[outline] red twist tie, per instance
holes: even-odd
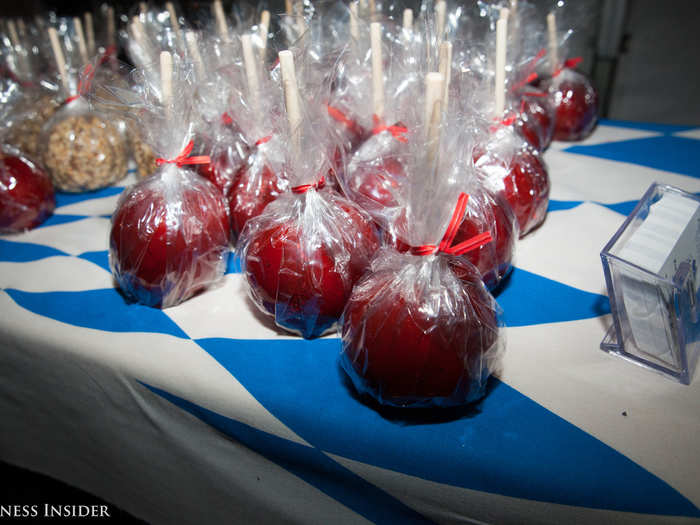
[[[98,64],[101,65],[110,60],[116,58],[117,52],[117,46],[113,44],[106,48],[104,52],[100,58]]]
[[[583,61],[583,57],[574,57],[566,60],[562,66],[555,71],[552,75],[552,77],[558,76],[563,70],[568,69],[574,69]]]
[[[524,97],[536,97],[540,98],[547,97],[549,93],[545,92],[523,92],[522,95]]]
[[[351,119],[344,113],[339,109],[333,106],[327,104],[326,106],[328,114],[330,117],[346,126],[350,131],[357,135],[361,135],[362,134],[357,123]]]
[[[514,85],[511,89],[511,91],[515,92],[526,85],[532,82],[538,78],[538,74],[534,71],[536,67],[538,61],[542,59],[546,54],[546,49],[542,48],[532,60],[531,60],[526,69],[526,75],[524,79]]]
[[[208,155],[191,157],[189,156],[193,148],[193,141],[191,140],[185,147],[179,155],[173,159],[156,158],[156,165],[161,166],[164,164],[175,164],[179,167],[186,165],[206,164],[210,163],[210,158]]]
[[[255,145],[256,147],[268,142],[269,141],[271,140],[272,136],[273,135],[269,135],[267,136],[262,138],[256,141]]]
[[[92,80],[94,77],[95,71],[92,64],[86,64],[80,77],[76,94],[69,97],[65,99],[64,104],[68,104],[79,98],[86,93],[90,88]]]
[[[469,196],[467,193],[460,193],[454,212],[442,240],[438,246],[432,245],[424,245],[411,248],[410,254],[420,256],[431,255],[440,252],[457,256],[479,248],[492,240],[491,232],[485,232],[475,236],[455,246],[451,246],[457,233],[465,212]]]
[[[233,120],[231,116],[227,113],[229,112],[224,112],[221,117],[221,122],[222,120],[223,125],[229,126],[233,124]]]
[[[404,135],[409,131],[407,127],[400,125],[396,125],[388,126],[384,125],[381,119],[375,115],[373,115],[373,120],[374,126],[372,132],[375,136],[376,135],[384,131],[388,131],[391,135],[399,141],[407,144],[408,140]]]
[[[294,193],[298,194],[302,194],[311,189],[319,190],[325,187],[326,181],[324,175],[314,184],[308,184],[292,187],[291,190]]]

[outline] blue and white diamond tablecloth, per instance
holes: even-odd
[[[683,523],[700,518],[700,379],[685,387],[599,351],[599,344],[610,321],[599,252],[653,180],[700,192],[700,129],[605,121],[587,141],[575,145],[555,143],[546,155],[552,181],[550,213],[544,225],[518,245],[516,269],[499,298],[508,328],[503,369],[481,404],[462,411],[410,418],[400,412],[378,411],[359,402],[350,392],[338,367],[339,340],[331,337],[309,342],[279,332],[247,301],[234,257],[223,284],[177,307],[162,311],[126,303],[114,288],[106,259],[109,218],[122,187],[87,195],[59,196],[56,213],[44,226],[25,234],[0,238],[0,459],[48,474],[95,493],[139,517],[155,523],[284,522],[321,523],[410,523],[414,522],[565,523]]]

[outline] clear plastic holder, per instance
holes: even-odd
[[[601,349],[662,373],[684,384],[691,383],[699,355],[700,323],[697,303],[700,280],[696,274],[700,248],[700,197],[671,186],[653,183],[630,215],[601,252],[601,257],[610,301],[613,323],[601,343]]]

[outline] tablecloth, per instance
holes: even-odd
[[[654,180],[700,193],[700,129],[605,121],[584,143],[554,143],[545,156],[552,184],[549,214],[543,226],[518,243],[514,272],[497,298],[504,312],[507,342],[502,367],[482,402],[464,409],[416,415],[399,410],[383,410],[358,400],[337,364],[341,345],[336,335],[308,342],[277,330],[247,299],[235,255],[221,284],[177,307],[161,310],[126,303],[114,286],[108,266],[108,236],[111,212],[124,185],[82,195],[59,195],[55,215],[35,231],[0,238],[0,459],[53,476],[89,491],[152,523],[412,523],[416,522],[563,523],[685,523],[700,518],[700,378],[685,386],[599,350],[610,317],[599,252]]]

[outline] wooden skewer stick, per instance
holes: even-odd
[[[167,51],[161,51],[160,56],[161,92],[161,102],[165,109],[167,119],[171,121],[172,115],[173,88],[172,84],[173,64],[171,54]]]
[[[376,7],[375,0],[369,0],[369,21],[374,22],[376,18]]]
[[[292,1],[290,0],[285,0],[285,14],[289,16],[293,15]]]
[[[147,62],[151,62],[151,50],[150,45],[145,36],[145,30],[139,16],[134,16],[132,19],[132,31],[134,40],[141,49],[144,58]],[[140,67],[143,67],[147,64],[141,64]]]
[[[107,6],[107,41],[110,46],[116,44],[115,36],[116,32],[116,25],[114,8],[111,6]]]
[[[449,87],[451,78],[452,56],[452,42],[443,42],[440,44],[439,59],[439,72],[443,77],[443,83],[442,106],[445,111],[447,111],[449,99]]]
[[[25,37],[26,35],[26,27],[25,22],[23,18],[19,18],[17,21],[17,29],[18,27],[20,37]]]
[[[559,63],[558,50],[558,43],[556,21],[555,13],[553,12],[547,15],[548,36],[551,72],[554,73],[558,67]]]
[[[507,18],[503,17],[498,20],[496,26],[496,53],[495,76],[495,109],[496,117],[502,118],[505,108],[505,76],[506,60],[507,38]]]
[[[350,34],[353,40],[359,40],[358,17],[358,2],[354,1],[350,3],[350,17],[349,22],[350,30]]]
[[[301,129],[302,117],[299,98],[298,88],[296,80],[294,61],[292,52],[288,50],[279,51],[279,57],[287,117],[291,133],[293,152],[295,156],[301,155]]]
[[[230,42],[230,38],[228,26],[225,17],[223,7],[221,0],[214,0],[212,6],[217,26],[217,30],[220,36],[226,44]]]
[[[200,78],[204,78],[205,74],[204,67],[201,55],[197,41],[197,37],[194,31],[189,30],[185,32],[186,43],[197,73]]]
[[[300,35],[304,33],[306,29],[306,23],[304,18],[303,3],[302,1],[297,1],[294,6],[296,22],[296,26],[297,32]]]
[[[20,40],[15,22],[12,18],[7,21],[7,26],[11,43],[13,48],[20,47]]]
[[[406,33],[410,34],[413,29],[413,13],[412,9],[408,8],[403,11],[403,28]]]
[[[248,89],[248,95],[249,95],[253,111],[257,114],[259,110],[259,93],[260,89],[257,68],[257,60],[256,62],[251,40],[251,36],[248,33],[241,36],[242,51],[243,49],[244,66],[246,74]]]
[[[447,5],[445,0],[439,0],[436,4],[435,8],[436,14],[436,28],[437,42],[441,42],[443,40],[444,36],[446,17],[446,11]]]
[[[74,23],[80,56],[83,64],[85,64],[89,61],[85,37],[83,30],[82,23],[79,17],[74,17],[73,21]]]
[[[373,109],[374,115],[381,120],[384,118],[385,108],[384,91],[383,74],[383,64],[381,34],[381,24],[377,22],[372,22],[370,27],[372,62],[372,81]]]
[[[54,57],[61,80],[63,86],[66,94],[70,94],[70,88],[68,80],[65,58],[59,42],[57,32],[55,28],[49,28],[48,33]]]
[[[265,51],[267,47],[270,19],[270,12],[267,10],[262,10],[259,30],[259,34],[261,41],[262,48],[261,53],[261,57],[264,62]]]
[[[139,2],[139,12],[141,15],[145,15],[147,11],[147,6],[146,2]]]
[[[444,78],[441,73],[434,72],[426,74],[425,85],[426,90],[425,101],[426,144],[428,148],[427,157],[429,166],[433,166],[437,158],[439,147],[440,125],[442,117],[442,102],[441,98],[444,90]]]
[[[172,2],[166,2],[165,6],[170,16],[171,21],[176,37],[180,42],[184,44],[183,37],[177,16],[174,6]]]
[[[89,56],[93,56],[96,52],[95,42],[94,27],[92,13],[87,12],[84,14],[85,24],[86,42]]]

